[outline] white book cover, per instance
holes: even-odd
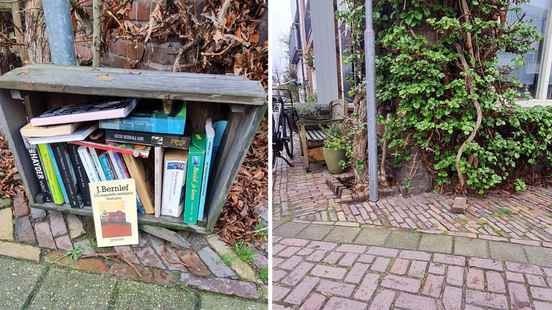
[[[156,146],[154,149],[154,161],[155,168],[154,166],[155,172],[154,179],[155,213],[155,217],[160,217],[161,213],[162,198],[163,180],[163,173],[164,151],[161,146]]]
[[[35,145],[38,144],[47,144],[64,142],[77,141],[81,141],[85,139],[93,132],[97,129],[97,125],[90,125],[92,126],[87,126],[80,128],[72,134],[68,135],[55,136],[45,137],[40,137],[28,138],[28,142]]]
[[[116,179],[123,179],[125,178],[123,172],[122,172],[120,167],[117,163],[116,155],[115,155],[113,151],[108,151],[108,155],[110,159],[114,169]]]
[[[165,153],[164,168],[163,182],[161,215],[167,216],[180,217],[182,213],[184,205],[184,200],[182,196],[185,190],[184,189],[186,175],[187,161],[188,153],[181,150],[170,150]]]
[[[204,219],[205,206],[208,186],[208,182],[210,169],[211,165],[214,141],[215,136],[215,132],[211,118],[208,118],[205,125],[206,141],[206,150],[203,175],[202,187],[200,193],[200,199],[198,211],[198,221],[203,221]]]
[[[100,181],[107,181],[107,179],[104,173],[103,169],[99,160],[98,154],[94,148],[89,147],[88,149],[91,156],[92,161],[100,179]]]
[[[85,170],[90,182],[96,182],[100,181],[98,174],[92,162],[92,160],[88,151],[86,147],[79,147],[78,149],[78,153],[81,160],[84,166]]]

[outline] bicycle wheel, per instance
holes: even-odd
[[[288,156],[288,158],[293,159],[294,154],[293,135],[293,131],[291,127],[291,121],[288,115],[287,114],[283,114],[282,121],[282,126],[284,141],[284,147]]]

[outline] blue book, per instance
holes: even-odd
[[[107,181],[115,180],[116,178],[114,175],[113,171],[112,171],[110,166],[108,154],[106,153],[104,153],[99,156],[99,160],[101,165]]]
[[[206,140],[206,151],[205,156],[203,177],[202,186],[200,194],[200,199],[198,211],[198,221],[203,221],[204,217],[206,197],[208,186],[208,182],[209,176],[214,145],[214,141],[216,133],[211,119],[209,118],[206,122],[205,126]]]
[[[69,202],[69,198],[62,178],[61,175],[58,165],[51,146],[50,144],[46,144],[47,146],[48,152],[51,159],[54,170],[55,170],[56,178],[61,188],[62,193],[64,198],[64,200],[67,204]]]
[[[168,134],[183,135],[185,130],[186,117],[187,111],[186,104],[182,103],[174,104],[175,110],[170,113],[165,113],[163,107],[159,106],[152,109],[150,104],[141,106],[136,109],[126,118],[122,118],[103,120],[100,121],[100,128],[105,129],[131,131]]]
[[[222,121],[218,121],[214,122],[213,126],[215,131],[215,135],[213,145],[213,153],[215,154],[215,158],[218,152],[222,139],[223,136],[228,122],[225,120],[220,120]]]

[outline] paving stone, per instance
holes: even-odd
[[[506,293],[506,288],[505,284],[504,279],[500,273],[493,271],[487,271],[488,272],[485,272],[486,276],[487,286],[487,290],[491,292],[498,293]]]
[[[342,310],[361,309],[365,309],[367,305],[367,304],[349,299],[338,297],[331,297],[324,308],[324,310]]]
[[[466,257],[450,255],[436,253],[435,255],[434,253],[434,262],[449,265],[465,266],[466,262]]]
[[[339,266],[351,267],[354,263],[358,257],[360,255],[357,253],[345,253],[345,254],[338,263]]]
[[[340,246],[334,251],[343,252],[358,253],[362,253],[367,250],[365,249],[368,247],[361,245],[348,244],[344,244]]]
[[[304,262],[300,264],[284,278],[281,282],[286,285],[293,286],[300,282],[300,281],[313,267],[315,265],[307,262]],[[275,281],[274,278],[273,281]]]
[[[252,282],[256,282],[256,275],[252,268],[248,264],[244,262],[235,254],[233,250],[229,248],[226,244],[215,235],[210,235],[212,236],[207,237],[207,241],[217,254],[223,257],[228,257],[230,260],[230,266],[238,275],[241,279]]]
[[[552,267],[552,249],[548,248],[542,248],[529,246],[525,246],[527,247],[524,247],[529,263],[534,264],[539,266]]]
[[[137,258],[138,258],[142,265],[156,268],[165,269],[165,267],[162,262],[153,249],[149,245],[148,247],[140,248],[135,249],[135,253]]]
[[[191,243],[182,236],[175,232],[171,230],[162,227],[147,225],[141,225],[140,228],[143,231],[151,235],[156,237],[167,241],[176,246],[186,249],[191,247]]]
[[[545,280],[543,277],[534,275],[527,274],[526,276],[528,284],[532,286],[537,286],[546,287],[547,285]]]
[[[66,217],[67,224],[69,231],[69,235],[71,239],[75,239],[85,234],[86,232],[84,229],[83,224],[80,218],[75,215],[69,213]]]
[[[370,269],[374,271],[385,273],[390,263],[390,259],[389,258],[381,257],[377,257],[372,265]]]
[[[474,289],[483,290],[484,288],[484,275],[483,271],[479,269],[469,268],[467,274],[467,281],[466,283],[468,287]]]
[[[308,240],[293,238],[284,238],[279,241],[279,245],[280,244],[287,246],[300,247],[305,247],[309,242]]]
[[[50,227],[52,234],[54,238],[68,233],[65,221],[61,212],[55,211],[48,211],[50,222]]]
[[[320,241],[311,241],[306,247],[311,249],[320,250],[330,251],[336,248],[337,246],[337,244],[336,243]]]
[[[489,245],[491,256],[494,259],[517,262],[522,263],[527,263],[527,259],[523,250],[523,247],[518,245],[503,242],[499,242],[489,241]]]
[[[509,309],[507,299],[505,295],[477,291],[468,289],[466,292],[466,303],[473,304],[478,306],[495,308],[496,309],[501,309],[505,310]]]
[[[356,286],[350,284],[322,279],[317,286],[316,290],[326,296],[334,296],[347,297],[351,296]]]
[[[71,240],[68,235],[64,235],[56,238],[55,239],[56,247],[61,250],[68,251],[72,249],[73,247]]]
[[[278,256],[288,258],[294,255],[301,250],[303,249],[300,247],[289,246],[282,250],[283,251],[278,252]],[[227,253],[227,255],[233,255],[228,253]]]
[[[24,192],[22,191],[17,191],[15,197],[13,201],[13,208],[14,214],[16,218],[19,217],[27,216],[30,214],[30,210],[28,206],[26,201]]]
[[[332,229],[332,225],[319,225],[313,224],[311,225],[310,225],[306,228],[300,233],[300,237],[305,239],[312,240],[323,240]]]
[[[0,272],[0,290],[2,298],[0,298],[0,309],[24,309],[23,305],[24,305],[28,297],[32,292],[36,282],[39,280],[40,276],[46,272],[46,266],[35,264],[30,262],[3,257],[0,257],[0,264],[2,267],[2,272]]]
[[[400,252],[399,257],[402,258],[406,259],[415,260],[429,261],[431,258],[431,254],[424,252],[418,251],[404,250]]]
[[[408,272],[409,276],[417,278],[421,278],[425,275],[428,264],[427,262],[417,261],[413,261]]]
[[[454,254],[458,255],[467,256],[474,256],[486,258],[489,257],[488,248],[488,241],[479,239],[468,238],[460,237],[454,237]]]
[[[232,269],[225,265],[221,258],[209,247],[205,247],[197,253],[205,264],[206,264],[209,269],[216,277],[225,278],[237,278],[236,274]]]
[[[444,282],[445,277],[437,275],[429,274],[426,279],[424,285],[422,289],[422,294],[437,298],[440,296],[442,288],[443,288]]]
[[[366,253],[370,255],[382,256],[389,257],[395,257],[397,256],[399,252],[397,249],[393,249],[387,248],[378,247],[372,246],[374,247],[370,247]]]
[[[194,309],[193,305],[199,303],[198,299],[192,292],[178,288],[170,288],[154,285],[131,281],[120,281],[117,286],[118,295],[111,309],[121,309],[119,310],[134,309]],[[215,309],[210,306],[215,304],[207,294],[202,297],[202,309]],[[226,298],[219,295],[218,298]],[[228,302],[236,299],[229,299]]]
[[[364,277],[356,292],[355,293],[354,298],[360,300],[369,301],[374,293],[378,287],[378,282],[380,277],[379,274],[373,273],[367,273]]]
[[[358,263],[357,261],[352,267],[346,276],[344,281],[348,283],[352,283],[356,284],[360,283],[366,271],[368,270],[369,266],[368,264]]]
[[[210,275],[209,269],[195,252],[191,248],[185,249],[177,248],[179,249],[173,248],[179,261],[193,274],[197,276],[202,276],[206,277]]]
[[[320,279],[316,278],[307,276],[289,293],[284,302],[295,305],[299,305],[303,302],[318,283]]]
[[[227,295],[233,295],[250,299],[257,299],[259,296],[256,285],[250,282],[240,281],[231,279],[199,277],[188,273],[182,273],[180,279],[181,282],[194,288]]]
[[[287,274],[288,273],[284,271],[279,269],[274,269],[274,267],[273,266],[272,275],[272,281],[274,282],[278,282],[282,280]]]
[[[380,285],[386,288],[415,293],[419,290],[421,285],[421,280],[415,279],[394,275],[386,275]]]
[[[420,296],[401,292],[395,302],[395,307],[399,307],[411,310],[435,310],[437,309],[435,300],[428,297]]]
[[[279,226],[275,229],[274,228],[273,233],[274,235],[286,238],[292,238],[296,236],[297,234],[308,226],[307,224],[291,222],[288,223],[285,223]]]
[[[13,241],[14,239],[13,233],[14,233],[12,212],[11,208],[7,208],[3,209],[0,209],[0,239],[3,240]]]
[[[362,254],[358,257],[357,262],[366,263],[372,263],[375,259],[376,257],[372,255],[364,254]]]
[[[116,280],[110,277],[102,275],[85,273],[76,271],[51,267],[28,309],[76,309],[78,304],[78,309],[88,309],[92,310],[99,309],[108,309],[109,302]]]
[[[506,262],[505,265],[506,265],[506,269],[515,272],[522,273],[526,273],[536,275],[543,275],[543,272],[540,267],[533,265],[520,263],[510,262]]]
[[[435,263],[433,262],[429,264],[429,267],[428,272],[432,274],[444,275],[445,273],[446,265],[439,263]]]
[[[321,309],[323,305],[326,300],[326,297],[320,294],[316,293],[312,293],[306,300],[303,304],[302,308],[300,309],[305,309],[316,310]]]
[[[39,247],[43,248],[54,249],[55,251],[56,247],[55,242],[51,233],[50,227],[48,223],[49,222],[40,222],[34,224],[34,228]]]
[[[40,248],[24,244],[18,243],[0,241],[0,255],[7,256],[15,258],[28,260],[32,261],[39,262],[40,258],[40,252],[41,254]]]
[[[389,236],[390,232],[389,230],[383,229],[367,228],[363,228],[360,232],[355,240],[355,243],[370,245],[383,246],[387,237]]]
[[[36,241],[33,228],[29,218],[29,216],[24,216],[15,218],[15,239],[19,242],[35,245]]]
[[[464,269],[463,267],[455,266],[448,266],[446,281],[448,284],[458,286],[462,286],[462,285],[464,281]]]
[[[306,258],[307,261],[316,262],[320,262],[325,257],[327,252],[323,250],[316,250],[310,255]],[[274,261],[275,257],[274,259],[273,257],[273,263]]]
[[[141,264],[141,263],[131,247],[129,246],[115,246],[114,249],[116,252],[127,260],[134,264]]]
[[[523,274],[506,271],[505,273],[507,281],[519,282],[523,283],[525,282]]]
[[[503,271],[504,269],[502,263],[502,262],[496,260],[490,259],[486,259],[471,257],[473,258],[470,258],[468,263],[470,267],[475,267],[488,270]]]
[[[406,274],[407,271],[410,263],[410,261],[408,260],[398,258],[394,261],[390,270],[390,272],[395,274],[402,275]]]
[[[272,289],[272,301],[281,301],[291,290],[291,288],[281,286],[273,284]]]
[[[545,301],[552,301],[552,289],[548,288],[535,287],[531,287],[530,290],[531,290],[531,294],[535,300],[536,299],[537,299]]]
[[[424,251],[435,252],[448,253],[452,253],[453,238],[451,236],[432,234],[423,234],[420,241],[419,248],[417,249]]]
[[[312,269],[311,273],[312,275],[324,278],[335,279],[337,280],[342,279],[345,275],[347,271],[347,269],[338,267],[335,267],[323,265],[317,265]]]
[[[348,227],[341,227],[337,226],[326,236],[324,240],[330,242],[351,243],[354,241],[360,230],[360,228]]]
[[[201,294],[201,305],[200,310],[231,310],[236,309],[259,310],[263,310],[268,309],[268,305],[265,303],[261,303],[253,301],[245,300],[218,295],[210,294]],[[183,307],[175,307],[175,309],[186,309]],[[188,308],[191,304],[193,303],[188,303]]]
[[[446,286],[444,290],[442,301],[443,301],[444,308],[448,310],[461,310],[462,308],[462,289],[460,288],[455,287],[451,286]]]
[[[552,309],[552,303],[541,302],[539,301],[534,301],[534,309],[537,310],[547,310]]]
[[[185,272],[189,271],[185,263],[181,259],[178,254],[176,248],[171,247],[169,243],[159,238],[153,236],[149,236],[150,241],[150,245],[166,267],[170,270]],[[207,267],[203,268],[202,263],[199,267],[199,270],[204,271],[204,272],[200,274],[208,275]],[[196,275],[200,275],[197,270],[193,271]],[[182,247],[177,249],[182,251]],[[183,254],[189,252],[182,252]]]
[[[411,232],[403,231],[392,231],[388,237],[385,243],[386,248],[387,247],[401,249],[409,249],[413,250],[417,249],[420,238],[420,234]]]
[[[30,216],[33,222],[38,221],[42,221],[46,216],[47,215],[45,210],[36,208],[30,208]]]
[[[394,299],[396,295],[396,292],[389,290],[383,289],[385,290],[381,290],[378,294],[376,294],[370,306],[369,310],[390,309]]]
[[[285,270],[293,270],[297,265],[303,261],[303,258],[300,256],[293,256],[280,263],[278,267]]]

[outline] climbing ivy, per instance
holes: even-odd
[[[519,5],[528,1],[518,0],[479,1],[475,0],[436,1],[375,0],[374,19],[376,34],[377,99],[380,122],[384,125],[388,151],[396,164],[409,159],[413,150],[421,151],[421,160],[434,176],[436,188],[483,193],[496,187],[520,185],[523,179],[530,181],[549,172],[552,165],[552,108],[521,108],[514,101],[527,95],[522,84],[515,80],[510,73],[522,63],[524,54],[532,50],[534,42],[542,39],[520,11]],[[363,37],[357,34],[363,26],[363,1],[345,0],[345,8],[337,17],[351,26],[356,44],[362,44]],[[497,59],[501,52],[516,56],[511,64],[500,66]],[[353,55],[352,60],[362,59],[363,55]]]

